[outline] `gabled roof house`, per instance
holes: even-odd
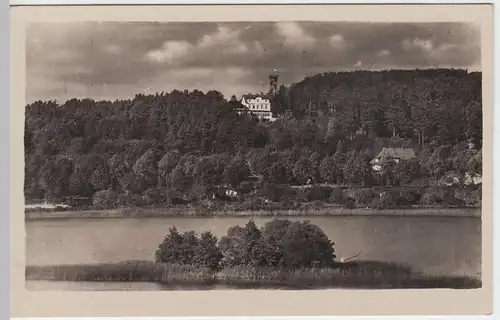
[[[410,148],[384,148],[369,162],[372,166],[373,170],[378,171],[382,169],[382,165],[388,161],[398,162],[404,160],[408,160],[416,157],[414,150]]]

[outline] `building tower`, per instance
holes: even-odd
[[[273,73],[269,75],[269,94],[271,100],[278,92],[278,75],[277,73]]]

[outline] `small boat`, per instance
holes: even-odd
[[[339,261],[341,263],[345,263],[354,261],[355,259],[361,255],[362,251],[361,249],[358,253],[352,256],[348,257],[341,257]]]

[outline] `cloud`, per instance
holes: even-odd
[[[178,62],[203,59],[214,55],[220,57],[223,55],[240,55],[247,54],[260,55],[264,51],[260,42],[256,40],[249,43],[242,42],[240,38],[242,31],[223,26],[219,26],[213,33],[203,35],[196,43],[192,44],[187,41],[168,41],[162,44],[161,48],[148,51],[145,55],[146,60],[157,63],[164,64],[172,64]]]
[[[199,43],[199,48],[210,48],[216,46],[231,46],[239,43],[240,30],[233,30],[229,27],[219,26],[217,32],[210,34],[204,35]]]
[[[317,43],[317,39],[306,33],[302,27],[296,22],[279,22],[275,24],[276,31],[284,38],[284,42],[285,46],[295,48],[301,49],[309,47]]]
[[[422,39],[416,38],[412,40],[406,39],[405,39],[402,44],[404,50],[408,50],[417,49],[429,52],[433,50],[434,46],[434,44],[432,40],[428,39]]]
[[[371,70],[398,68],[421,68],[441,66],[480,70],[480,32],[474,25],[462,23],[373,23],[343,22],[283,22],[165,23],[113,22],[105,23],[87,22],[83,23],[48,23],[32,25],[28,28],[26,43],[26,98],[28,102],[38,99],[56,98],[61,101],[67,98],[84,95],[100,99],[128,98],[148,88],[148,92],[167,91],[175,88],[208,90],[217,89],[226,95],[266,91],[268,73],[275,69],[280,69],[280,83],[287,84],[302,80],[305,75],[322,72],[354,70],[369,64]]]
[[[388,56],[391,54],[389,50],[385,49],[382,50],[377,53],[378,58],[379,57],[383,57]]]
[[[346,44],[344,39],[342,35],[338,34],[335,34],[329,37],[329,42],[332,46],[337,47],[342,47]]]
[[[158,63],[173,63],[175,58],[181,57],[185,54],[190,50],[192,46],[186,41],[166,41],[160,49],[153,50],[146,53],[145,58],[150,61]]]

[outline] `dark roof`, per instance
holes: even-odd
[[[380,152],[374,159],[378,159],[393,158],[407,160],[415,157],[416,156],[413,149],[409,148],[386,148],[384,147]],[[374,160],[370,161],[373,162]]]
[[[264,95],[258,94],[246,94],[242,96],[242,98],[249,99],[254,99],[258,97],[261,97],[263,99],[269,99],[269,95],[267,94],[262,94]]]

